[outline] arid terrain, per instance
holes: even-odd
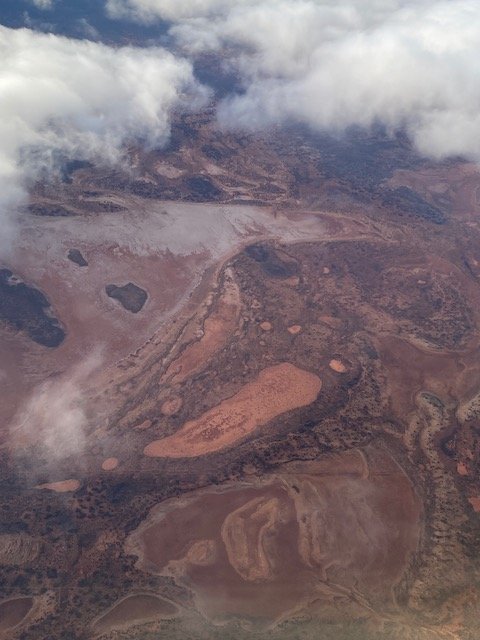
[[[57,182],[33,185],[10,260],[0,266],[0,376],[3,394],[0,409],[0,637],[15,640],[248,640],[478,640],[480,624],[480,169],[459,159],[437,164],[417,156],[405,138],[353,130],[341,138],[315,135],[295,127],[252,135],[218,132],[209,111],[176,118],[169,148],[146,152],[130,148],[131,169],[118,172],[77,162]]]

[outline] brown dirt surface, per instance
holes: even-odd
[[[104,614],[94,623],[93,628],[96,633],[101,634],[108,632],[114,629],[125,628],[149,620],[175,615],[177,608],[172,604],[154,595],[148,594],[138,594],[129,596],[123,599],[113,606],[114,607]]]
[[[321,388],[321,380],[314,374],[300,369],[289,363],[283,363],[263,370],[255,381],[248,383],[233,396],[204,414],[196,420],[189,421],[173,436],[150,443],[144,450],[145,455],[152,457],[193,457],[210,453],[229,446],[248,435],[258,428],[283,413],[309,404],[316,400]]]
[[[189,344],[179,356],[171,363],[164,377],[172,384],[183,382],[187,377],[204,366],[214,353],[222,347],[236,327],[239,310],[239,294],[235,283],[229,281],[225,291],[218,301],[214,309],[203,322],[202,335],[200,339]]]
[[[111,378],[110,368],[144,347],[156,354],[159,340],[163,340],[170,330],[172,320],[190,316],[224,260],[250,237],[272,232],[288,238],[292,234],[290,222],[285,218],[274,219],[269,211],[250,205],[189,204],[185,202],[166,202],[144,199],[117,189],[114,195],[108,188],[108,197],[123,205],[123,209],[113,216],[107,212],[91,214],[85,199],[77,201],[83,215],[55,218],[29,216],[23,217],[8,272],[21,275],[38,304],[42,295],[51,306],[45,321],[54,327],[47,337],[60,325],[67,328],[65,339],[56,349],[47,349],[20,334],[13,334],[11,329],[2,329],[2,340],[0,344],[1,368],[5,375],[3,400],[0,406],[0,438],[5,439],[5,427],[31,394],[34,386],[60,371],[66,371],[89,354],[93,345],[102,345],[103,366],[92,385],[96,387]],[[149,300],[139,313],[120,313],[116,302],[105,296],[105,284],[132,282],[148,292]],[[66,257],[74,239],[79,251],[88,256],[88,276]],[[323,230],[314,217],[305,215],[305,237]]]
[[[19,598],[15,598],[0,602],[0,631],[5,631],[13,628],[20,624],[33,606],[33,598],[29,597],[23,597]]]
[[[272,477],[243,483],[243,487],[232,485],[200,491],[160,505],[128,540],[127,549],[140,555],[140,566],[175,578],[193,586],[198,608],[216,622],[229,615],[248,616],[271,621],[290,610],[299,611],[314,599],[323,597],[318,591],[319,580],[330,587],[330,597],[343,599],[360,592],[376,601],[393,601],[390,589],[396,584],[417,547],[420,533],[421,508],[410,481],[388,455],[368,452],[367,456],[359,453],[340,454],[317,462],[301,462],[284,465]]]
[[[0,325],[0,487],[0,582],[4,599],[34,596],[35,604],[11,640],[95,638],[92,624],[116,609],[108,639],[170,638],[289,639],[475,640],[479,637],[480,545],[477,526],[480,489],[480,173],[478,166],[453,158],[445,162],[424,161],[402,136],[385,136],[376,130],[347,132],[341,140],[292,128],[250,133],[219,132],[209,113],[175,115],[170,147],[160,150],[128,149],[135,175],[94,166],[73,172],[71,183],[35,184],[30,207],[22,212],[4,276],[4,322]],[[149,294],[141,313],[129,313],[105,294],[105,284],[132,282]],[[177,606],[178,615],[145,617],[146,603],[120,601],[133,594],[156,596]],[[27,330],[52,321],[66,333],[61,344],[51,349],[29,338]],[[81,486],[74,492],[39,491],[35,487],[51,478],[77,479]],[[103,355],[82,377],[74,372],[98,343]],[[260,377],[283,366],[295,369],[281,382]],[[105,473],[100,464],[110,454],[122,461],[117,472]],[[89,261],[82,269],[67,256],[73,246]],[[328,366],[332,358],[347,367],[341,375]],[[176,397],[183,403],[175,413],[164,405]],[[293,336],[286,330],[301,321],[302,330]]]
[[[16,533],[9,534],[0,534],[0,565],[26,565],[32,563],[37,557],[40,551],[41,546],[39,541],[25,533]]]
[[[161,413],[166,416],[172,416],[176,414],[181,409],[183,402],[180,397],[172,397],[165,401],[161,406]]]

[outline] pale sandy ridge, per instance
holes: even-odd
[[[79,480],[75,479],[69,479],[67,480],[41,484],[36,486],[35,488],[40,489],[50,490],[59,493],[72,492],[77,490],[80,486]]]

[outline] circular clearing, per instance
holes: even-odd
[[[457,473],[462,476],[466,476],[470,474],[469,473],[467,465],[463,462],[459,462],[457,465]]]
[[[288,328],[288,332],[293,335],[295,335],[301,332],[302,328],[301,325],[293,325],[289,327]]]
[[[101,466],[104,471],[109,471],[113,470],[118,466],[119,462],[117,458],[113,457],[105,459]]]
[[[329,364],[330,368],[334,371],[338,373],[345,373],[347,370],[347,368],[340,359],[332,359]]]

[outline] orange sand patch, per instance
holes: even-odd
[[[233,282],[229,282],[215,309],[205,320],[203,324],[203,334],[200,339],[188,345],[185,349],[171,364],[165,374],[165,378],[171,378],[170,383],[181,383],[191,374],[201,369],[207,360],[226,343],[227,339],[236,327],[239,309],[239,292]]]
[[[480,497],[469,497],[468,500],[472,506],[475,512],[480,512]]]
[[[266,321],[260,324],[260,328],[264,331],[269,331],[272,329],[272,325],[270,322]]]
[[[251,500],[238,509],[230,513],[222,524],[221,534],[230,564],[245,581],[268,581],[273,577],[273,569],[272,564],[265,550],[268,546],[267,539],[272,539],[272,534],[277,529],[281,519],[281,504],[278,498],[274,497],[266,499],[262,497]],[[256,544],[249,544],[252,538],[256,539]]]
[[[276,417],[288,411],[311,404],[317,397],[322,385],[320,378],[314,374],[298,368],[290,363],[282,363],[262,370],[255,381],[248,383],[233,396],[214,407],[195,420],[188,421],[175,435],[150,443],[144,450],[145,455],[153,457],[194,457],[217,451],[233,444]]]
[[[465,463],[463,462],[459,462],[457,465],[457,473],[462,476],[466,476],[469,475],[469,472],[467,467]]]
[[[337,329],[338,328],[342,325],[342,321],[341,319],[326,315],[323,315],[319,317],[320,321],[321,321],[328,326],[333,329]]]
[[[330,368],[336,372],[339,373],[345,373],[347,370],[346,366],[345,366],[341,360],[337,359],[332,359],[329,363]]]
[[[478,514],[480,511],[480,497],[476,496],[472,496],[474,497],[468,499],[468,500],[472,506],[474,511],[476,511]]]
[[[68,492],[72,492],[77,490],[80,486],[79,480],[75,479],[70,479],[66,480],[38,485],[34,488],[40,489],[44,489],[53,491],[61,493]]]
[[[302,328],[300,325],[293,325],[287,328],[290,334],[295,335],[301,332]]]
[[[183,402],[180,397],[175,397],[170,399],[169,399],[164,402],[161,407],[161,414],[168,416],[173,416],[179,411],[182,406]]]
[[[101,466],[104,471],[109,471],[113,470],[118,466],[119,462],[117,458],[112,457],[112,458],[105,459]]]

